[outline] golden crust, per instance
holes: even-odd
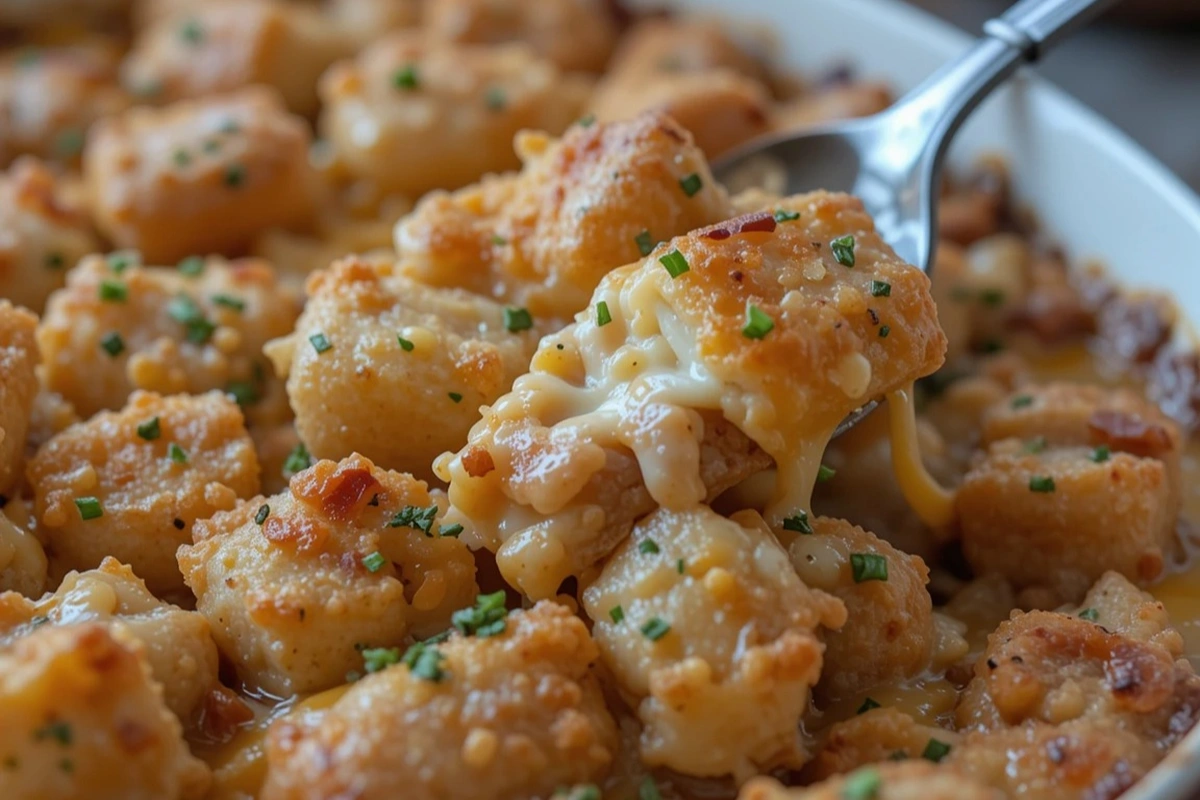
[[[601,782],[615,755],[618,733],[589,668],[598,654],[583,622],[561,607],[544,601],[529,610],[509,612],[504,633],[486,638],[454,636],[439,646],[445,675],[438,683],[415,676],[406,666],[392,666],[355,684],[329,711],[298,720],[283,720],[272,728],[267,748],[269,766],[263,800],[314,800],[351,794],[362,800],[384,800],[403,787],[405,797],[420,800],[453,797],[462,800],[510,800],[549,796],[560,786]]]
[[[623,695],[633,703],[642,722],[641,755],[645,763],[696,776],[732,775],[739,780],[772,767],[800,767],[807,755],[798,735],[798,723],[807,705],[809,692],[822,668],[821,647],[815,632],[818,626],[838,627],[846,618],[841,602],[819,591],[810,591],[789,567],[786,554],[757,514],[725,519],[703,505],[683,512],[660,510],[639,522],[583,595],[602,657]],[[666,634],[653,640],[644,631],[656,619],[671,626]]]
[[[188,752],[178,721],[163,705],[160,687],[152,680],[138,645],[97,624],[45,626],[0,651],[0,759],[4,763],[3,784],[5,797],[66,799],[85,796],[107,800],[193,800],[204,796],[211,779],[208,769]]]
[[[273,269],[262,261],[208,259],[198,277],[169,268],[147,268],[134,264],[117,274],[103,257],[89,257],[68,274],[67,286],[52,297],[37,334],[44,363],[43,379],[48,389],[58,392],[86,417],[105,409],[121,408],[133,390],[142,389],[166,394],[199,393],[220,388],[242,401],[247,416],[254,422],[277,422],[290,416],[282,381],[269,374],[261,350],[266,342],[291,331],[303,299],[279,283]],[[100,289],[106,282],[126,289],[126,300],[103,300]],[[106,335],[119,334],[123,348],[114,356],[102,347]],[[189,323],[192,310],[200,316]]]
[[[6,494],[20,478],[25,454],[25,441],[38,385],[35,369],[38,362],[38,351],[34,336],[37,323],[36,316],[24,309],[14,306],[6,300],[0,300],[0,417],[0,494]]]
[[[869,785],[877,787],[869,796],[874,800],[1004,800],[1005,794],[976,781],[957,770],[919,760],[866,767],[848,775],[840,775],[813,786],[787,789],[771,778],[759,777],[747,783],[738,794],[738,800],[844,800],[850,796],[849,787],[853,781],[858,785]]]
[[[426,32],[400,32],[375,42],[353,60],[337,64],[322,78],[320,89],[324,107],[320,125],[323,136],[331,142],[338,159],[352,177],[364,180],[382,193],[397,192],[416,197],[432,189],[455,189],[488,174],[519,166],[512,144],[516,132],[528,127],[557,134],[579,116],[587,88],[577,77],[566,75],[521,44],[487,47],[436,42]],[[397,86],[400,74],[412,85]]]
[[[395,647],[408,635],[425,638],[446,628],[451,611],[470,604],[477,590],[471,553],[455,538],[437,535],[443,526],[431,521],[429,535],[407,526],[388,526],[406,505],[422,509],[435,506],[424,484],[407,475],[379,469],[363,456],[354,455],[340,462],[321,461],[292,477],[287,491],[270,497],[256,497],[195,526],[195,545],[180,547],[178,558],[186,580],[197,598],[197,610],[209,619],[218,648],[236,667],[242,681],[282,697],[325,689],[342,683],[346,674],[362,667],[361,647]],[[373,572],[363,560],[377,552],[386,560]],[[262,525],[255,521],[266,505]]]
[[[238,499],[258,493],[258,462],[238,406],[220,394],[163,396],[137,391],[120,412],[103,412],[54,436],[29,463],[27,473],[34,492],[39,533],[48,544],[52,575],[95,568],[109,555],[130,566],[156,594],[172,594],[185,590],[174,554],[179,545],[190,542],[192,523],[233,507]],[[99,517],[86,520],[77,502],[84,498],[95,498],[103,511]],[[157,418],[159,437],[149,440],[139,433],[139,426]],[[182,449],[182,463],[171,455],[173,445]]]
[[[304,121],[287,113],[276,93],[262,87],[250,87],[233,93],[180,102],[161,109],[139,107],[101,121],[90,132],[84,156],[84,178],[95,223],[117,246],[139,249],[148,262],[169,263],[195,253],[230,252],[246,247],[257,233],[271,226],[300,226],[310,222],[315,210],[314,182],[307,158],[310,135]]]
[[[814,782],[851,772],[860,767],[897,760],[921,758],[932,741],[955,748],[959,741],[958,735],[944,728],[921,724],[905,713],[893,708],[882,707],[871,709],[831,726],[822,739],[818,750],[803,772],[804,782]],[[827,672],[833,668],[831,663],[826,665]]]

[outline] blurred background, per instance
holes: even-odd
[[[1039,71],[1124,130],[1200,192],[1200,0],[1125,0],[1115,12],[1052,51]],[[907,0],[976,35],[984,21],[1011,5],[1012,0]]]

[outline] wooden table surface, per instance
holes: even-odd
[[[1039,69],[1048,78],[1115,123],[1200,192],[1200,26],[1141,28],[1126,23],[1102,21],[1067,41],[1049,55]],[[973,33],[978,33],[983,22],[1011,4],[1010,0],[907,0]]]

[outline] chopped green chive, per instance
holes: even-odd
[[[505,92],[501,89],[497,87],[490,87],[485,94],[485,102],[486,106],[489,110],[498,111],[503,110],[507,105],[507,97]]]
[[[650,254],[656,246],[648,230],[643,230],[633,238],[642,256],[646,256]]]
[[[783,529],[789,531],[797,532],[808,535],[813,534],[814,531],[809,521],[807,512],[802,510],[795,515],[784,519],[782,525]]]
[[[234,164],[227,167],[225,171],[223,180],[225,185],[231,188],[238,188],[244,184],[246,176],[246,172],[244,167],[238,164]]]
[[[1054,479],[1049,476],[1036,475],[1031,477],[1028,485],[1030,491],[1041,493],[1053,493],[1056,487]]]
[[[880,327],[878,334],[880,338],[887,338],[890,333],[890,326],[884,325]]]
[[[1078,617],[1091,622],[1095,622],[1098,620],[1099,616],[1097,609],[1093,608],[1086,608],[1079,612]]]
[[[114,273],[119,274],[123,273],[127,268],[140,262],[140,254],[135,251],[120,251],[109,254],[106,258],[106,262],[108,266]]]
[[[116,357],[125,350],[125,345],[121,336],[118,332],[114,331],[106,334],[100,339],[100,347],[112,357]]]
[[[931,738],[926,745],[922,753],[922,758],[936,763],[941,761],[952,749],[950,745],[934,738]]]
[[[312,457],[303,442],[300,442],[291,450],[282,467],[282,474],[285,479],[310,467],[313,462]]]
[[[395,88],[409,90],[414,90],[418,88],[419,84],[419,78],[416,65],[412,64],[408,64],[397,70],[393,75],[392,83]]]
[[[217,130],[221,133],[231,135],[239,133],[241,129],[241,127],[237,120],[230,118],[225,118],[219,125]]]
[[[697,173],[693,173],[686,176],[678,182],[680,187],[688,197],[693,197],[700,191],[703,185],[702,180]]]
[[[239,406],[247,406],[252,405],[260,399],[258,388],[253,383],[246,381],[232,381],[226,385],[225,390],[226,394],[230,395]]]
[[[980,294],[979,298],[983,305],[994,308],[1003,304],[1005,299],[1005,295],[1002,291],[994,289],[985,289]]]
[[[381,671],[387,667],[400,663],[401,659],[399,648],[367,648],[360,651],[364,661],[364,668],[367,673],[373,673]]]
[[[774,327],[774,322],[771,317],[756,306],[748,303],[746,309],[746,320],[742,332],[746,338],[755,339],[763,339]]]
[[[202,256],[189,256],[178,262],[177,267],[178,271],[190,277],[197,276],[203,272],[205,265],[205,260]]]
[[[178,443],[171,442],[168,448],[168,454],[171,461],[177,464],[186,464],[188,461],[188,456],[186,452]]]
[[[609,615],[614,623],[619,624],[624,620],[625,616],[623,609],[620,605],[618,605],[609,610]]]
[[[463,398],[463,394],[456,392],[449,392],[448,395],[451,400],[456,404],[461,402]]]
[[[1092,462],[1099,463],[1105,462],[1109,459],[1111,452],[1109,445],[1100,445],[1094,449],[1089,457]]]
[[[832,240],[830,244],[831,250],[837,262],[848,267],[854,267],[856,262],[855,251],[855,238],[851,235],[846,235]]]
[[[375,551],[362,558],[362,565],[371,573],[376,573],[387,563],[387,559],[379,552]]]
[[[858,714],[862,714],[874,709],[882,707],[881,705],[871,697],[866,697],[855,713]]]
[[[75,128],[68,128],[58,133],[54,140],[53,148],[56,155],[63,158],[71,158],[77,155],[82,151],[85,141],[84,133],[80,130]]]
[[[35,740],[40,741],[48,739],[53,739],[63,746],[67,746],[71,744],[73,739],[72,730],[68,723],[60,721],[53,721],[48,723],[34,732],[34,736]]]
[[[518,332],[532,328],[533,324],[532,316],[528,310],[524,308],[505,307],[503,314],[503,320],[505,328],[510,332]]]
[[[1046,448],[1048,444],[1045,436],[1037,436],[1025,443],[1023,447],[1023,450],[1028,453],[1034,454],[1042,452]]]
[[[673,279],[689,271],[690,268],[685,258],[676,248],[658,259]]]
[[[887,282],[876,280],[872,280],[870,286],[871,295],[875,297],[889,297],[891,293],[891,285]]]
[[[192,159],[190,153],[183,149],[178,149],[174,151],[172,158],[175,165],[181,168],[186,167],[191,163]]]
[[[127,287],[123,282],[115,280],[105,279],[100,282],[99,287],[99,297],[101,301],[108,302],[125,302],[128,297],[128,291]]]
[[[780,208],[775,210],[773,217],[777,223],[792,221],[799,219],[800,213]]]
[[[638,800],[662,800],[662,795],[653,777],[651,776],[646,776],[639,785],[638,792]]]
[[[100,502],[98,498],[91,496],[74,499],[74,501],[80,514],[82,520],[89,520],[101,517],[104,513]]]
[[[492,244],[498,246],[504,246],[508,244],[508,240],[504,237],[498,234],[493,234],[490,239]]]
[[[401,660],[409,669],[414,676],[433,682],[440,682],[446,675],[445,671],[440,667],[444,657],[435,647],[419,641],[408,649]]]
[[[659,545],[652,539],[643,539],[638,546],[639,552],[643,554],[658,554],[660,551]]]
[[[188,19],[180,26],[179,33],[180,38],[186,43],[190,45],[196,45],[203,41],[204,37],[204,31],[199,22],[194,19]]]
[[[1029,395],[1019,395],[1011,401],[1010,406],[1013,410],[1024,408],[1032,405],[1034,401],[1033,397]]]
[[[676,562],[676,570],[678,574],[683,575],[685,571],[686,566],[684,558],[679,558]]]
[[[859,583],[871,581],[888,581],[888,565],[886,557],[873,553],[852,553],[850,558],[854,582]]]
[[[671,626],[659,617],[655,616],[640,627],[641,633],[652,641],[657,641],[666,635],[670,631]]]
[[[405,352],[412,352],[415,346],[413,342],[407,339],[402,336],[398,335],[398,342],[400,346]]]
[[[270,513],[270,508],[268,504],[263,504],[258,509],[254,517],[255,524],[263,525]]]
[[[612,319],[607,302],[605,301],[600,301],[597,305],[597,310],[596,314],[598,327],[602,327],[610,323]]]
[[[507,612],[505,591],[501,590],[493,593],[476,595],[476,606],[455,611],[451,617],[451,624],[465,636],[475,635],[481,639],[505,632]]]
[[[196,344],[202,344],[210,338],[216,326],[205,318],[201,310],[192,298],[184,294],[179,294],[168,303],[167,309],[168,315],[185,327],[185,337],[187,341]]]
[[[423,532],[427,537],[432,537],[432,526],[438,511],[436,504],[428,507],[406,506],[395,514],[392,520],[388,523],[390,527],[408,527]]]
[[[212,295],[211,301],[216,305],[226,307],[239,312],[244,311],[245,307],[245,302],[241,299],[235,296],[222,293]]]
[[[836,470],[830,468],[823,464],[821,464],[818,470],[816,481],[819,483],[824,483],[834,478],[836,474]]]
[[[596,119],[594,114],[589,113],[578,119],[577,124],[583,128],[589,128],[595,123]]]
[[[882,784],[882,780],[877,770],[871,767],[867,767],[858,770],[847,777],[843,786],[841,796],[843,800],[874,800],[878,797],[880,788]]]
[[[457,523],[452,524],[439,527],[439,536],[442,537],[456,538],[464,531],[464,525]]]
[[[308,337],[310,342],[317,354],[322,354],[333,347],[326,335],[322,331]]]
[[[205,153],[214,154],[221,150],[221,143],[214,139],[210,139],[203,142],[202,148]]]
[[[144,440],[151,441],[158,439],[161,434],[160,420],[158,416],[154,416],[144,421],[137,426],[137,435]]]
[[[65,260],[62,254],[55,252],[47,253],[44,258],[44,264],[47,268],[54,269],[59,269],[63,267],[65,263]]]

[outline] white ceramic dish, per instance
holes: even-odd
[[[1073,259],[1100,259],[1116,279],[1127,286],[1153,288],[1168,292],[1193,324],[1200,320],[1200,200],[1174,175],[1099,116],[1048,83],[1025,74],[979,109],[957,136],[950,161],[964,166],[985,153],[1002,152],[1009,164],[1017,198],[1035,209],[1048,234],[1064,245]],[[810,74],[836,63],[852,63],[864,76],[885,79],[899,91],[905,91],[969,45],[969,35],[896,0],[723,0],[673,0],[672,6],[693,11],[710,11],[741,23],[767,24],[779,42],[782,62]],[[1180,800],[1200,796],[1200,730],[1199,726],[1148,776],[1124,795],[1123,800]]]

